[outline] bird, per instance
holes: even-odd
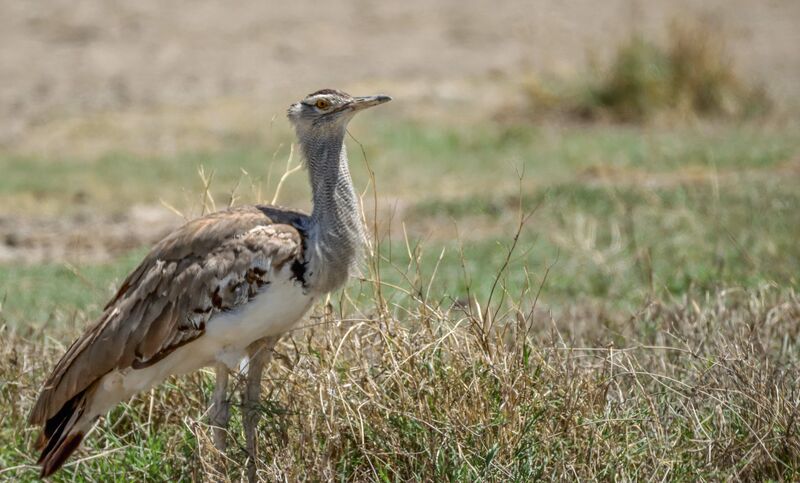
[[[358,260],[366,235],[350,172],[344,140],[348,124],[357,112],[392,100],[386,95],[355,97],[336,89],[321,89],[290,105],[287,112],[307,169],[312,193],[311,214],[270,205],[238,206],[190,220],[155,244],[136,268],[123,281],[96,321],[72,343],[45,381],[30,414],[29,423],[42,429],[35,448],[40,451],[41,478],[58,471],[101,416],[120,403],[163,382],[169,376],[190,373],[206,366],[216,370],[216,382],[209,409],[215,447],[224,451],[229,408],[227,393],[228,374],[246,368],[242,400],[243,424],[248,455],[248,480],[255,480],[256,427],[263,369],[281,335],[294,328],[319,298],[344,286]]]

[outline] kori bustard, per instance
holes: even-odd
[[[353,97],[339,90],[323,89],[290,106],[287,115],[293,125],[309,172],[313,205],[312,214],[270,206],[244,206],[218,212],[188,222],[158,242],[129,276],[125,279],[96,322],[72,344],[48,377],[30,416],[30,423],[43,426],[39,440],[41,473],[44,478],[59,469],[98,419],[115,405],[158,384],[171,375],[188,373],[206,366],[216,366],[217,380],[209,413],[214,430],[215,445],[223,451],[229,410],[227,392],[228,371],[238,370],[243,360],[248,359],[242,399],[244,428],[249,459],[248,478],[255,479],[255,433],[263,367],[279,337],[299,321],[317,298],[344,285],[365,235],[350,174],[344,140],[347,125],[358,111],[392,100],[387,96]]]

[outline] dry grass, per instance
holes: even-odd
[[[306,327],[285,338],[276,351],[265,389],[260,435],[259,476],[266,481],[307,479],[357,481],[527,481],[533,479],[790,479],[800,478],[800,439],[797,428],[800,411],[798,348],[800,297],[793,291],[768,287],[750,292],[733,289],[667,301],[653,300],[635,314],[610,313],[602,307],[571,307],[557,314],[536,306],[540,283],[530,283],[512,296],[504,285],[504,270],[500,269],[493,300],[435,301],[425,297],[433,280],[413,275],[403,287],[381,287],[377,269],[382,261],[372,257],[368,279],[317,310]],[[81,462],[68,467],[57,479],[69,480],[73,473],[88,481],[124,478],[159,480],[182,478],[239,480],[246,458],[238,422],[230,429],[235,442],[228,459],[214,451],[203,416],[211,379],[207,373],[169,382],[106,416],[79,455]],[[32,479],[32,434],[24,422],[40,381],[65,348],[55,340],[68,340],[78,332],[73,326],[50,336],[5,328],[0,356],[0,404],[7,409],[0,417],[0,434],[7,443],[0,453],[0,478]],[[537,278],[546,284],[546,270]]]
[[[800,307],[795,295],[757,294],[718,294],[702,309],[693,301],[671,306],[655,303],[630,321],[599,330],[594,315],[586,319],[567,315],[556,323],[545,316],[530,317],[516,310],[490,331],[475,313],[425,308],[412,317],[418,325],[410,327],[391,317],[333,319],[334,330],[309,337],[297,352],[284,346],[290,365],[277,371],[278,388],[270,398],[286,413],[290,422],[275,433],[266,430],[271,451],[262,471],[269,480],[319,475],[327,479],[443,481],[618,478],[632,480],[699,475],[724,479],[797,478],[800,448],[795,426],[798,410],[796,347],[781,345],[792,340]],[[589,333],[565,342],[563,331],[578,329]]]

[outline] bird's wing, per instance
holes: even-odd
[[[292,216],[267,216],[268,208],[243,207],[209,215],[192,221],[173,232],[156,245],[137,268],[125,279],[97,322],[73,343],[54,369],[44,386],[30,417],[32,424],[43,424],[52,417],[69,401],[109,372],[117,369],[146,367],[165,357],[175,349],[203,335],[206,323],[214,313],[231,309],[248,301],[266,284],[271,270],[279,270],[286,264],[302,263],[302,235],[295,227],[287,223]]]

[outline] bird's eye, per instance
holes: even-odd
[[[329,101],[322,99],[320,99],[316,101],[315,106],[319,109],[325,109],[329,107],[330,105]]]

